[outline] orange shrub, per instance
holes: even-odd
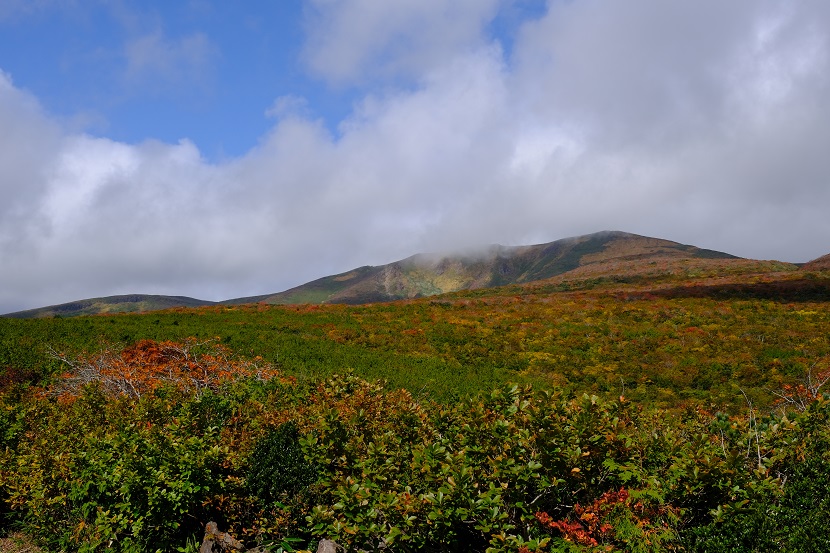
[[[191,337],[183,342],[142,340],[117,352],[107,347],[95,355],[85,355],[74,358],[53,354],[69,367],[51,391],[62,400],[71,400],[77,397],[84,386],[97,382],[107,395],[122,395],[137,398],[162,386],[171,386],[182,391],[200,393],[207,389],[216,390],[223,383],[245,378],[268,380],[279,377],[279,371],[259,357],[249,360],[234,359],[228,349],[212,342],[198,342]]]

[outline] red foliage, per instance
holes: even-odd
[[[619,490],[607,492],[587,506],[575,505],[573,512],[574,518],[563,520],[553,520],[546,512],[537,512],[535,516],[541,525],[548,529],[558,531],[565,540],[593,548],[601,543],[613,543],[615,536],[614,527],[609,522],[609,516],[619,505],[627,510],[629,515],[644,532],[646,536],[658,530],[660,524],[658,520],[672,508],[667,506],[649,508],[640,501],[632,500],[629,493],[624,487]]]
[[[591,536],[591,531],[578,521],[570,522],[565,520],[559,521],[554,521],[546,512],[538,512],[535,516],[540,523],[547,528],[560,531],[565,540],[575,542],[583,545],[594,546],[598,545],[596,539]]]
[[[782,386],[780,390],[774,393],[777,397],[775,404],[782,405],[793,407],[801,411],[806,410],[807,406],[817,400],[822,394],[822,389],[830,380],[830,366],[815,372],[811,368],[807,373],[802,383],[794,385],[786,384]]]
[[[167,341],[142,340],[116,353],[106,348],[98,354],[71,359],[55,354],[58,358],[70,367],[53,391],[63,400],[75,399],[84,385],[97,381],[106,393],[113,395],[125,395],[137,398],[162,386],[172,386],[182,391],[198,393],[206,389],[217,389],[222,383],[244,378],[254,378],[269,380],[279,376],[279,372],[270,364],[258,357],[252,360],[236,360],[232,358],[228,349],[220,345],[188,339],[183,343]]]

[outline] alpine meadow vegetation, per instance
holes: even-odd
[[[396,303],[359,306],[216,306],[134,315],[26,320],[0,319],[0,440],[0,513],[5,528],[33,537],[49,551],[196,552],[206,522],[213,521],[248,546],[273,551],[313,550],[320,539],[332,539],[348,550],[524,552],[597,551],[830,551],[830,405],[824,385],[830,380],[830,311],[823,291],[827,274],[779,277],[777,297],[762,279],[733,289],[721,281],[598,280],[467,292]]]

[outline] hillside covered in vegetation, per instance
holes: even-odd
[[[622,271],[652,274],[665,272],[668,267],[720,265],[741,266],[760,263],[723,253],[665,240],[616,231],[604,231],[596,233],[528,246],[505,247],[498,245],[472,249],[464,253],[442,253],[416,254],[406,259],[380,266],[364,266],[339,274],[327,276],[282,292],[212,302],[181,296],[166,296],[135,294],[87,299],[12,313],[5,316],[20,318],[144,312],[176,307],[195,307],[214,304],[239,305],[255,303],[278,304],[362,304],[432,296],[450,292],[543,281],[559,275],[618,274]],[[795,265],[778,263],[780,268],[796,269]]]
[[[617,256],[582,265],[569,273],[521,285],[461,291],[434,297],[365,305],[215,305],[134,315],[0,320],[0,364],[2,368],[0,490],[4,528],[24,531],[53,551],[197,551],[205,523],[212,520],[251,547],[257,544],[270,551],[311,549],[324,537],[351,550],[450,551],[824,551],[830,546],[828,487],[830,483],[830,403],[821,392],[830,375],[830,274],[778,263],[716,258],[638,261]]]

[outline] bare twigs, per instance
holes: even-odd
[[[222,383],[243,378],[255,378],[259,380],[269,380],[278,376],[279,372],[270,364],[258,357],[252,360],[234,360],[228,349],[212,341],[199,341],[191,337],[182,343],[169,341],[161,342],[143,340],[118,352],[106,346],[98,354],[79,356],[74,358],[50,349],[50,355],[68,368],[52,392],[59,397],[70,398],[76,396],[85,385],[97,382],[107,395],[120,395],[137,398],[161,386],[172,386],[186,392],[202,393],[208,389],[217,390]]]

